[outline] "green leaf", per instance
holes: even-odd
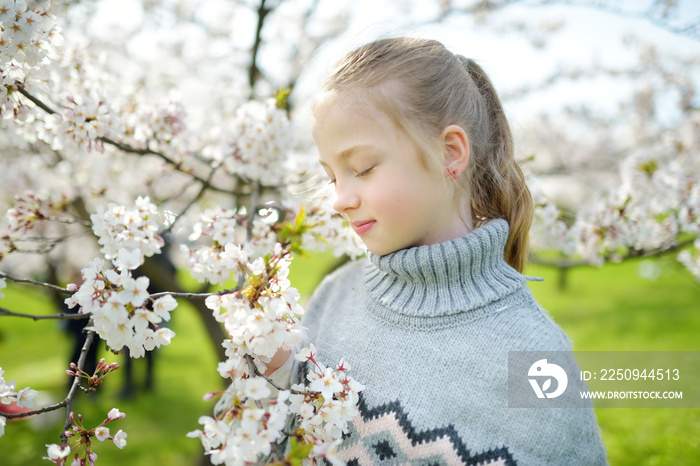
[[[280,88],[274,95],[276,103],[276,106],[280,109],[284,110],[288,110],[288,98],[291,92],[291,88]]]

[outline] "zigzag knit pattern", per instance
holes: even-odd
[[[398,401],[393,402],[371,409],[360,395],[359,409],[361,413],[354,419],[352,428],[339,451],[339,458],[346,462],[348,466],[366,466],[379,464],[473,466],[512,466],[516,464],[507,448],[503,447],[482,452],[472,452],[463,441],[453,426],[431,429],[422,431],[415,429]]]

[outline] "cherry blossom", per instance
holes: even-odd
[[[107,207],[103,205],[98,206],[96,213],[91,215],[93,232],[99,237],[98,242],[102,247],[101,251],[107,259],[111,259],[117,268],[132,270],[141,265],[145,257],[149,257],[160,252],[163,245],[163,240],[157,233],[161,223],[157,209],[148,197],[138,197],[133,207],[129,208],[111,202]]]
[[[306,211],[307,222],[314,227],[303,235],[302,242],[308,249],[321,251],[330,249],[337,258],[346,255],[351,258],[356,258],[365,254],[367,250],[358,235],[355,234],[343,218],[332,206],[334,198],[334,193],[330,185],[322,185],[315,190],[313,198],[305,200],[303,207]],[[301,210],[301,206],[290,201],[290,208],[295,211]]]
[[[203,153],[217,164],[221,164],[230,173],[265,185],[274,186],[281,185],[288,176],[291,168],[288,157],[289,149],[294,145],[293,136],[294,131],[285,112],[276,106],[274,99],[269,99],[263,102],[253,101],[245,103],[238,108],[227,132],[231,136],[228,140],[216,146],[208,146]]]
[[[170,319],[169,313],[177,307],[177,302],[169,295],[159,298],[160,304],[152,310],[146,306],[151,299],[147,289],[150,280],[146,277],[133,278],[129,270],[125,269],[118,273],[114,270],[104,269],[104,260],[97,258],[87,267],[82,270],[84,281],[73,295],[65,300],[69,308],[79,306],[79,312],[91,315],[89,330],[94,330],[113,350],[119,350],[126,346],[130,351],[131,356],[137,358],[143,356],[145,352],[170,343],[175,334],[172,330],[157,325]]]
[[[31,408],[35,405],[33,399],[37,396],[38,392],[28,387],[26,387],[20,390],[19,390],[16,396],[16,403],[17,407],[22,408]]]
[[[15,403],[18,408],[32,408],[34,405],[34,399],[38,394],[38,392],[28,387],[16,391],[16,382],[12,381],[6,382],[4,378],[4,370],[0,366],[0,404],[8,404]],[[0,415],[0,438],[4,433],[6,422],[6,418]]]
[[[32,77],[48,60],[53,54],[54,45],[61,45],[61,38],[55,25],[55,19],[43,9],[28,10],[26,3],[22,0],[1,0],[0,5],[0,58],[0,70],[2,70],[2,82],[0,82],[0,89],[13,85],[17,82],[24,82]],[[7,98],[10,102],[10,108],[15,108],[16,103]],[[0,109],[0,114],[7,110],[3,105]],[[0,95],[3,102],[7,97]]]
[[[113,408],[109,411],[108,416],[108,420],[112,421],[114,420],[123,419],[126,415],[122,412],[120,412],[117,408]]]
[[[89,152],[93,150],[104,151],[104,146],[100,138],[106,137],[113,138],[120,136],[124,131],[122,122],[115,116],[119,114],[107,103],[103,97],[92,98],[88,97],[68,97],[65,102],[63,110],[60,114],[55,114],[47,123],[46,128],[55,136],[47,140],[54,150],[84,148]]]
[[[206,304],[212,311],[217,320],[222,321],[229,337],[224,343],[226,354],[230,359],[219,366],[219,372],[235,378],[244,374],[251,375],[244,361],[246,356],[250,356],[261,372],[265,372],[265,363],[269,362],[279,348],[290,348],[300,342],[304,335],[299,319],[304,310],[298,303],[299,296],[295,289],[291,288],[288,278],[290,258],[289,252],[278,249],[278,253],[270,258],[256,258],[252,263],[239,251],[237,266],[241,271],[246,282],[259,289],[247,293],[235,292],[207,298]]]
[[[99,441],[112,440],[115,446],[121,449],[126,445],[126,439],[127,435],[123,430],[119,429],[117,433],[112,436],[109,429],[106,424],[123,418],[126,416],[114,407],[102,422],[93,428],[87,428],[84,424],[82,414],[75,415],[72,411],[69,416],[70,424],[69,429],[65,432],[66,442],[64,445],[46,445],[48,457],[43,457],[60,465],[64,464],[71,453],[73,453],[73,460],[71,464],[85,464],[94,465],[97,459],[97,454],[92,449],[94,445],[91,439],[94,437]]]
[[[54,462],[57,464],[62,464],[64,459],[70,454],[71,448],[67,445],[62,446],[54,444],[49,444],[51,445],[46,445],[47,449],[47,455],[49,456],[43,458]]]
[[[110,432],[108,427],[102,426],[98,426],[100,427],[95,428],[95,436],[99,441],[103,441],[109,437],[110,436]]]
[[[357,405],[359,398],[358,393],[364,390],[364,386],[346,374],[351,368],[346,362],[342,361],[333,369],[324,367],[316,359],[316,349],[310,345],[295,356],[297,360],[306,362],[311,371],[306,375],[310,383],[307,387],[299,383],[291,388],[298,392],[290,396],[290,411],[299,415],[301,419],[299,428],[311,443],[318,445],[322,443],[329,444],[341,439],[342,434],[346,432],[353,417],[358,414]],[[334,451],[330,444],[316,451],[325,452],[327,447],[330,455]]]
[[[126,444],[126,440],[127,434],[123,431],[120,429],[112,438],[113,442],[118,448],[123,449]]]
[[[251,407],[233,402],[236,415],[230,410],[231,415],[224,415],[223,420],[205,416],[200,417],[199,422],[202,426],[202,430],[196,430],[189,433],[189,437],[200,439],[213,464],[245,464],[245,462],[256,462],[260,456],[270,454],[272,444],[276,442],[282,435],[282,430],[285,426],[289,409],[286,401],[289,392],[283,391],[264,408]]]

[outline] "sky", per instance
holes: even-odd
[[[516,2],[498,12],[495,20],[479,25],[472,18],[462,14],[437,25],[417,26],[418,22],[434,14],[437,1],[425,0],[413,2],[417,7],[408,13],[399,11],[396,2],[383,0],[353,0],[349,10],[348,27],[340,36],[321,45],[310,62],[301,64],[303,72],[295,90],[298,102],[307,101],[327,71],[345,52],[377,37],[396,35],[407,35],[433,38],[441,41],[451,50],[474,59],[487,71],[499,91],[506,94],[524,84],[535,83],[556,72],[558,66],[579,66],[594,62],[610,67],[632,64],[636,58],[635,53],[623,44],[622,38],[626,37],[653,44],[665,53],[691,54],[700,58],[700,41],[678,36],[646,20],[618,15],[597,7],[562,5],[532,6],[533,1]],[[162,31],[136,30],[143,15],[139,0],[101,0],[91,23],[91,33],[108,37],[121,30],[130,40],[130,52],[146,60],[159,59],[158,42],[164,40]],[[623,92],[619,83],[599,82],[584,84],[578,82],[571,86],[562,86],[549,96],[538,96],[536,101],[521,101],[509,110],[515,117],[582,97],[599,103],[601,109],[612,108],[616,96]],[[254,13],[239,8],[228,24],[220,24],[222,29],[229,29],[241,47],[251,46],[256,20]],[[198,17],[213,25],[227,17],[226,10],[232,8],[232,2],[221,0],[183,0],[197,5]],[[283,48],[274,44],[264,50],[259,62],[273,72],[280,60]],[[531,34],[513,33],[506,24],[514,22],[522,23],[523,27],[536,30],[542,25],[561,25],[549,35],[539,33]],[[320,1],[319,17],[331,19],[336,9],[345,6],[348,0]],[[684,0],[681,16],[694,17],[700,16],[700,0]],[[186,32],[191,35],[191,54],[200,53],[197,28],[193,27]],[[287,1],[280,3],[282,12],[303,4],[309,0]],[[611,0],[607,3],[636,7],[650,0],[622,1]],[[537,38],[542,38],[542,46],[536,46]],[[284,37],[283,30],[274,32]]]
[[[384,8],[372,8],[377,0],[358,0],[351,27],[339,38],[321,48],[307,70],[307,81],[299,84],[312,87],[343,53],[378,36],[404,34],[433,38],[441,41],[451,50],[474,59],[488,72],[498,90],[503,93],[527,83],[535,83],[555,72],[558,66],[575,66],[595,62],[612,68],[634,63],[636,57],[630,48],[624,46],[621,39],[626,36],[656,45],[665,53],[683,53],[700,57],[700,42],[671,33],[643,19],[628,18],[592,7],[580,7],[560,5],[541,7],[517,4],[498,12],[496,24],[476,25],[471,18],[462,16],[443,24],[417,27],[406,21],[397,20]],[[600,102],[602,108],[613,101],[620,89],[611,83],[593,83],[590,87],[577,83],[572,87],[563,87],[544,101],[539,98],[537,102],[521,102],[517,110],[528,113],[545,106],[577,99],[585,94],[590,102],[591,94],[598,94],[593,99]],[[509,21],[516,21],[536,26],[543,24],[561,24],[560,28],[544,39],[544,46],[538,47],[525,35],[504,32],[499,26]],[[697,11],[700,15],[700,2],[694,2]]]

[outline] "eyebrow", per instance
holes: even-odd
[[[363,149],[369,148],[372,146],[364,144],[360,144],[349,148],[343,151],[338,154],[338,159],[341,160],[349,158],[353,156],[357,152]],[[319,157],[319,163],[322,165],[327,166],[326,162],[325,164]]]

